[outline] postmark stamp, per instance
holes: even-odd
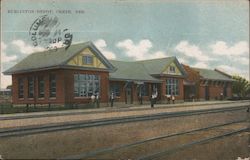
[[[68,28],[60,28],[60,22],[57,16],[54,16],[42,15],[35,20],[30,27],[29,31],[29,35],[32,42],[33,46],[39,46],[43,47],[47,49],[57,49],[58,45],[59,45],[60,48],[60,44],[63,48],[64,45],[66,50],[67,49],[69,48],[72,42],[73,36],[70,32]]]

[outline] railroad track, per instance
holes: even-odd
[[[99,113],[103,113],[122,112],[136,111],[147,110],[151,110],[151,108],[146,108],[142,107],[144,108],[115,108],[104,110],[98,110],[84,111],[80,111],[68,112],[62,111],[64,112],[53,111],[46,113],[41,114],[37,113],[34,115],[23,115],[5,116],[1,116],[0,114],[0,120],[2,121],[6,120],[25,119],[39,118],[46,117],[66,116],[69,115],[84,115],[91,114],[95,113],[95,114]],[[167,103],[166,105],[160,105],[154,108],[155,109],[169,108],[180,107],[189,107],[195,105],[193,104],[182,106],[168,106],[166,107]],[[218,103],[218,105],[225,104],[233,104],[231,103],[243,104],[250,101],[238,101],[236,102],[234,101],[232,102]],[[199,104],[199,106],[210,105],[214,105],[217,103],[208,103],[210,104],[205,103],[203,104]],[[54,113],[55,112],[57,113]]]
[[[196,141],[192,141],[189,143],[184,144],[173,147],[173,148],[162,150],[158,152],[154,153],[144,156],[137,158],[137,160],[150,160],[162,158],[167,155],[169,155],[177,152],[178,151],[183,150],[187,148],[189,148],[195,145],[203,144],[218,140],[220,140],[224,138],[238,134],[249,131],[250,128],[246,127],[245,128],[241,128],[241,129],[225,133],[220,135],[214,136],[208,138],[204,138]]]
[[[93,158],[102,159],[107,159],[107,157],[102,157],[102,155],[115,153],[119,150],[132,148],[135,147],[142,145],[148,145],[146,144],[154,141],[158,141],[170,138],[184,135],[197,132],[204,131],[217,128],[231,125],[246,122],[246,120],[237,120],[239,121],[234,121],[221,124],[213,125],[206,127],[202,128],[194,129],[187,131],[176,133],[164,135],[159,136],[134,142],[132,143],[119,145],[114,147],[110,147],[98,149],[90,152],[80,153],[82,154],[73,155],[61,158],[59,158],[60,160],[75,159],[89,159]],[[152,153],[142,157],[138,157],[137,159],[142,160],[149,160],[161,157],[167,154],[170,154],[183,149],[190,147],[194,145],[200,144],[219,139],[232,135],[247,131],[250,129],[246,127],[239,130],[234,131],[225,133],[221,135],[215,136],[184,144],[168,149],[160,151],[161,152]],[[120,157],[111,157],[112,159],[117,158],[122,158]],[[109,156],[108,159],[110,158]]]
[[[242,106],[240,107],[229,107],[225,108],[209,109],[202,110],[184,111],[178,112],[164,113],[160,113],[148,115],[133,116],[119,117],[121,118],[102,119],[86,121],[69,122],[65,123],[51,124],[33,126],[29,126],[16,128],[4,128],[0,129],[0,138],[18,136],[24,136],[34,134],[39,134],[43,133],[59,131],[76,129],[101,126],[118,124],[125,123],[129,123],[142,121],[157,120],[167,118],[198,115],[225,112],[235,111],[246,110],[248,106]]]

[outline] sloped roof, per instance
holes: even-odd
[[[233,81],[231,77],[227,76],[226,75],[219,72],[215,70],[206,69],[200,68],[192,68],[197,71],[198,71],[200,75],[201,75],[203,79],[219,80],[229,81]]]
[[[168,57],[164,58],[158,59],[153,59],[140,61],[136,62],[142,64],[145,68],[149,74],[153,75],[154,74],[158,74],[162,73],[162,72],[165,67],[165,66],[170,65],[171,62],[173,61],[174,57]]]
[[[157,59],[153,59],[140,61],[126,62],[122,61],[110,60],[110,61],[114,67],[115,66],[117,70],[115,72],[111,73],[110,74],[110,79],[116,80],[120,79],[125,80],[134,80],[151,81],[160,82],[161,80],[155,78],[151,75],[161,75],[165,68],[173,62],[175,62],[178,67],[181,71],[183,75],[187,75],[184,69],[180,64],[176,58],[177,57],[167,57],[165,58]]]
[[[90,48],[90,50],[94,51],[96,55],[103,63],[105,65],[110,69],[115,69],[112,65],[101,53],[94,45],[92,42],[86,42],[84,43],[75,44],[71,45],[68,49],[65,49],[65,47],[59,48],[56,50],[49,50],[41,52],[38,52],[31,54],[11,68],[5,71],[4,74],[6,74],[21,73],[30,71],[43,70],[51,68],[61,68],[65,67],[67,62],[73,57],[77,54],[79,53],[86,48]],[[82,67],[80,68],[85,68],[83,67]]]
[[[186,74],[186,72],[182,65],[179,63],[176,57],[165,57],[167,58],[154,59],[139,61],[138,62],[143,64],[148,73],[152,75],[157,75],[162,74],[163,70],[164,72],[165,67],[169,65],[173,62],[175,62],[175,63],[180,70],[183,75],[185,76]]]
[[[111,81],[112,80],[129,80],[146,81],[161,82],[161,80],[159,80],[149,75],[145,68],[144,67],[142,63],[132,62],[128,62],[111,60],[110,61],[115,68],[117,69],[115,72],[109,73]]]

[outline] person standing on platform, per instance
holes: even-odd
[[[157,99],[158,95],[157,89],[155,92],[154,104],[156,104]]]
[[[171,97],[168,93],[168,95],[166,95],[167,99],[167,104],[170,104]]]
[[[223,98],[223,93],[221,91],[220,96],[220,100],[223,100],[224,96]]]
[[[100,99],[99,92],[97,92],[96,95],[95,100],[96,98],[96,104],[98,109],[100,106]]]
[[[143,104],[142,101],[142,95],[143,94],[139,93],[139,99],[141,106]]]
[[[114,93],[112,92],[110,96],[111,107],[113,107],[114,97]]]
[[[95,107],[95,95],[93,93],[90,98],[91,98],[91,106],[94,107]]]
[[[176,96],[172,95],[172,103],[175,104],[175,97]]]
[[[154,106],[154,92],[151,96],[150,100],[151,104],[151,108],[155,107]]]
[[[151,108],[153,108],[155,103],[156,103],[157,93],[158,92],[156,92],[152,94],[151,99]]]

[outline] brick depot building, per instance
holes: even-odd
[[[180,64],[176,57],[170,57],[140,61],[127,62],[112,60],[107,60],[99,50],[95,46],[92,42],[71,45],[68,49],[62,48],[55,50],[50,50],[31,54],[13,67],[3,73],[7,75],[12,75],[12,92],[13,104],[82,104],[89,103],[91,95],[98,92],[100,96],[102,105],[107,106],[109,102],[109,95],[113,92],[115,96],[115,103],[137,104],[139,101],[139,95],[141,95],[144,102],[148,102],[152,93],[157,91],[158,95],[157,97],[158,103],[165,103],[168,95],[174,95],[177,101],[190,100],[205,100],[218,99],[222,93],[224,98],[232,96],[231,85],[232,81],[231,76],[218,70],[214,70],[194,68]]]

